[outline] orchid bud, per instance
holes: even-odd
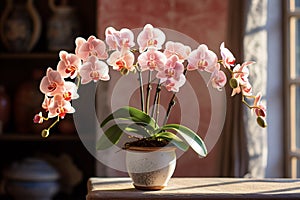
[[[231,78],[229,82],[231,88],[235,89],[236,88],[239,86],[239,83],[237,79],[233,78]]]
[[[121,69],[120,72],[122,75],[126,75],[130,72],[129,71],[128,69],[124,67],[124,68]]]
[[[258,125],[262,127],[262,128],[266,128],[267,126],[267,124],[265,118],[264,118],[260,116],[259,117],[258,115],[257,120]]]
[[[33,119],[34,124],[35,123],[42,124],[43,123],[43,119],[41,111],[40,113],[35,115]]]
[[[41,133],[41,135],[44,139],[45,138],[49,136],[49,130],[47,129],[43,129]]]

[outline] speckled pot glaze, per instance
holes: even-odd
[[[160,190],[167,186],[168,183],[174,172],[176,165],[176,157],[175,148],[171,147],[158,148],[156,147],[130,147],[126,153],[126,164],[128,173],[131,178],[136,189],[145,190]]]

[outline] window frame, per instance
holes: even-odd
[[[291,23],[294,18],[298,18],[300,21],[300,9],[295,9],[295,0],[282,0],[283,10],[283,38],[284,46],[283,44],[284,60],[283,70],[284,78],[284,116],[285,138],[285,176],[287,177],[296,178],[300,176],[300,174],[297,174],[297,161],[300,162],[300,150],[296,145],[296,112],[295,114],[296,106],[296,94],[295,89],[293,92],[293,87],[300,86],[300,77],[292,76],[292,71],[296,69],[296,46],[295,42],[296,38],[296,27]],[[291,41],[294,40],[294,42]]]

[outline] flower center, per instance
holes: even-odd
[[[48,88],[49,92],[53,92],[57,87],[57,84],[56,83],[52,83],[48,85]]]
[[[116,63],[116,64],[118,67],[118,69],[119,71],[123,69],[124,68],[126,68],[126,63],[124,61],[120,60],[119,59]]]
[[[202,69],[208,66],[208,62],[207,61],[202,59],[203,60],[199,60],[198,65],[197,65],[199,69]]]
[[[90,77],[93,79],[91,80],[99,80],[100,77],[99,72],[95,71],[93,71],[90,73]]]
[[[72,65],[68,67],[67,67],[65,71],[66,73],[71,75],[72,76],[73,76],[77,68],[73,65]]]

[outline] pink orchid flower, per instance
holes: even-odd
[[[64,100],[63,96],[59,94],[58,94],[51,98],[51,99],[50,103],[48,107],[49,109],[48,118],[52,118],[58,116],[63,119],[67,113],[74,113],[75,111],[75,109],[74,109],[69,101]]]
[[[161,49],[166,37],[164,33],[159,29],[158,28],[154,28],[151,24],[146,24],[143,29],[139,34],[137,37],[137,42],[139,46],[139,50],[141,54],[143,52],[149,47],[153,47],[157,49]]]
[[[259,116],[262,117],[266,117],[266,108],[263,104],[262,105],[260,101],[262,96],[261,93],[258,93],[255,98],[254,101],[253,105],[257,107],[258,108],[254,108],[254,111],[258,118]]]
[[[231,96],[233,96],[240,93],[240,92],[244,93],[242,94],[248,96],[252,95],[252,87],[250,83],[248,81],[247,84],[243,85],[238,85],[237,87],[232,90],[232,92]]]
[[[246,61],[248,62],[244,62],[242,65],[238,64],[234,67],[233,72],[234,72],[233,77],[238,80],[239,84],[241,85],[245,85],[249,82],[248,78],[249,74],[249,71],[248,66],[254,63],[253,61]]]
[[[189,71],[198,69],[202,71],[204,70],[209,72],[212,73],[217,67],[217,55],[212,51],[208,49],[207,45],[203,44],[200,44],[198,48],[192,51],[187,58],[188,62],[187,70],[189,70]]]
[[[179,60],[179,59],[176,55],[172,55],[166,62],[164,70],[158,72],[156,76],[158,78],[159,78],[164,85],[168,91],[178,92],[180,87],[183,86],[186,80],[186,78],[184,74],[183,75],[184,70],[184,66],[183,65]]]
[[[173,55],[177,55],[180,61],[181,59],[182,63],[188,57],[191,52],[191,48],[188,46],[183,45],[183,44],[178,42],[168,41],[165,45],[166,47],[164,51],[164,53],[168,59],[170,57]]]
[[[68,78],[69,76],[72,80],[73,79],[77,76],[79,67],[80,67],[81,63],[81,61],[79,57],[78,57],[74,54],[70,54],[65,51],[60,51],[59,55],[60,59],[60,60],[57,66],[57,71],[61,74],[63,78]]]
[[[98,60],[96,56],[90,56],[87,61],[83,64],[79,71],[79,73],[82,79],[81,80],[81,84],[86,84],[93,80],[95,82],[97,82],[99,80],[101,80],[106,81],[110,79],[108,72],[109,72],[108,66],[105,62]]]
[[[54,70],[50,67],[47,69],[46,76],[43,77],[40,84],[40,91],[48,96],[54,96],[54,95],[59,93],[63,93],[64,89],[64,86],[65,82],[61,75],[58,71]]]
[[[172,55],[167,61],[165,65],[164,70],[158,72],[156,76],[156,77],[161,79],[162,82],[166,81],[165,80],[173,78],[174,80],[179,81],[181,74],[183,74],[184,70],[184,66],[183,65],[179,60],[179,59],[176,55]]]
[[[149,70],[151,71],[155,70],[160,71],[164,69],[165,64],[167,60],[166,55],[161,52],[153,48],[149,48],[148,51],[146,51],[140,54],[138,58],[138,62],[141,68],[141,71]]]
[[[110,56],[108,60],[107,61],[108,65],[112,66],[114,70],[120,71],[125,70],[132,71],[135,69],[133,65],[134,64],[134,60],[135,58],[133,53],[129,51],[122,52],[116,51],[114,51]]]
[[[166,79],[166,82],[165,80],[164,85],[168,91],[178,92],[180,87],[184,85],[186,81],[186,76],[185,78],[184,74],[181,74],[178,80],[173,79],[175,78],[170,78]]]
[[[109,46],[111,50],[117,50],[119,51],[123,50],[127,50],[135,45],[134,40],[134,35],[132,31],[126,28],[121,29],[120,31],[116,31],[113,27],[109,27],[105,30],[106,42],[108,46]]]
[[[248,81],[246,85],[243,85],[241,86],[243,95],[248,96],[252,95],[252,86]]]
[[[97,57],[99,59],[103,59],[101,60],[107,59],[108,55],[106,51],[106,46],[104,42],[102,40],[98,39],[94,36],[90,36],[87,41],[82,38],[76,38],[76,40],[75,42],[77,46],[75,51],[77,56],[83,60],[85,61],[87,60],[89,56],[93,55]]]
[[[64,87],[65,87],[65,91],[63,92],[63,96],[65,100],[70,101],[73,99],[75,99],[79,98],[79,94],[77,93],[77,89],[78,89],[75,83],[68,81],[66,81]]]
[[[223,62],[224,67],[228,68],[229,70],[231,66],[234,66],[236,60],[232,53],[231,54],[230,50],[225,47],[225,43],[223,43],[225,42],[221,43],[220,48],[220,50]]]
[[[218,64],[218,69],[214,71],[211,75],[210,79],[208,83],[211,82],[213,88],[215,88],[219,90],[220,92],[221,90],[225,85],[227,81],[227,78],[224,72],[220,70],[220,64]]]

